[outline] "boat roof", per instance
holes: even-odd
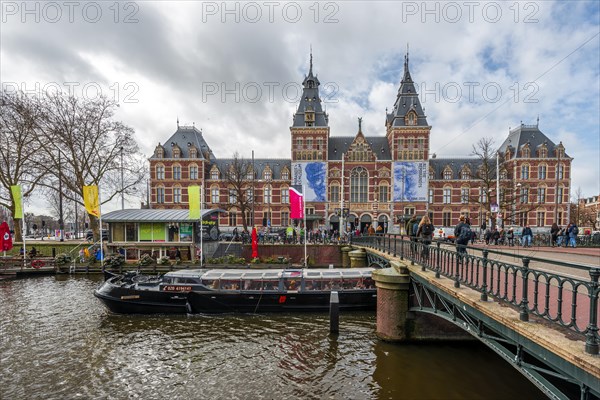
[[[322,269],[227,269],[214,269],[206,271],[202,276],[202,279],[272,279],[302,277],[309,279],[330,279],[370,277],[374,268],[355,268],[333,269],[322,268]]]
[[[196,278],[198,278],[203,277],[201,276],[209,270],[205,269],[183,269],[185,270],[181,270],[171,271],[166,273],[165,276],[172,277]]]

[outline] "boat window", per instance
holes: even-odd
[[[171,284],[174,283],[174,278],[168,277],[163,277],[163,283],[167,284]]]
[[[321,290],[322,285],[322,281],[321,280],[313,279],[309,279],[305,280],[305,289],[309,291],[312,290]]]
[[[286,278],[301,277],[302,275],[302,270],[287,270],[282,272],[282,277]]]
[[[338,279],[342,276],[341,275],[339,271],[326,271],[322,273],[323,277],[323,278],[334,279]]]
[[[374,282],[372,278],[368,277],[366,278],[364,278],[363,283],[365,288],[370,289],[372,289],[376,287]]]
[[[344,271],[342,274],[344,278],[357,278],[361,277],[361,275],[360,271]]]
[[[205,286],[212,289],[218,289],[219,287],[219,280],[217,279],[203,279],[202,281]]]
[[[286,290],[292,291],[299,290],[301,281],[300,278],[285,278],[284,281],[284,286]]]
[[[278,290],[279,284],[279,280],[270,279],[266,279],[262,281],[262,284],[263,290]]]
[[[243,289],[246,290],[261,290],[262,285],[262,281],[260,280],[254,280],[244,279],[243,282]]]
[[[342,288],[350,290],[351,289],[359,289],[363,288],[362,281],[362,279],[358,278],[353,278],[351,279],[344,279],[342,284]]]
[[[222,281],[221,279],[221,289],[224,290],[240,290],[240,280],[227,280],[223,279]]]

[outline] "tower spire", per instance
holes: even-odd
[[[312,75],[313,60],[312,49],[312,45],[310,45],[310,60],[309,75]]]

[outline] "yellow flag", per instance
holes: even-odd
[[[15,219],[23,219],[22,199],[21,186],[19,185],[14,185],[16,186],[11,186],[11,190],[13,198],[15,211],[14,218]]]
[[[98,185],[93,185],[89,186],[83,186],[83,195],[85,208],[88,213],[97,217],[100,217],[100,210],[98,192]]]
[[[188,186],[188,190],[189,212],[189,219],[200,219],[200,186]]]

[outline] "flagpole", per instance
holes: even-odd
[[[306,214],[306,198],[304,185],[302,185],[302,200],[303,206],[304,228],[304,262],[305,268],[308,268],[307,255],[307,235]]]
[[[26,234],[26,229],[25,216],[24,205],[23,196],[21,196],[21,200],[22,218],[22,231],[23,251],[23,265],[25,269],[26,267],[26,253],[27,255],[26,248],[26,242],[25,238]]]
[[[104,271],[104,264],[103,266],[104,259],[103,238],[102,225],[102,221],[101,200],[101,196],[99,186],[98,184],[98,203],[99,215],[99,219],[100,245],[101,265],[102,271]]]
[[[202,269],[203,265],[203,214],[203,187],[203,183],[200,188],[200,250],[201,248],[200,257],[200,266]]]

